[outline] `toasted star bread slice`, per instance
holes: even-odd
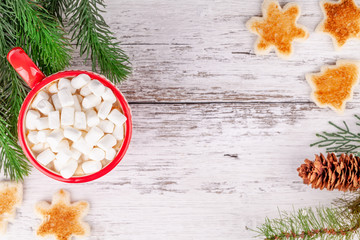
[[[315,32],[321,32],[329,35],[332,39],[335,50],[339,51],[345,44],[348,40],[353,39],[360,39],[360,8],[356,4],[354,0],[346,0],[334,1],[324,0],[320,1],[320,5],[324,18],[316,28]]]
[[[0,182],[0,235],[5,234],[8,222],[10,222],[14,220],[16,213],[16,208],[20,206],[22,202],[23,194],[23,187],[21,183],[11,182],[3,181],[5,182]]]
[[[53,197],[51,205],[48,202],[42,201],[36,204],[35,209],[36,214],[41,218],[42,218],[42,222],[36,232],[36,236],[46,238],[49,236],[54,236],[58,240],[70,240],[73,236],[80,237],[90,236],[90,227],[87,223],[83,222],[83,219],[87,214],[89,210],[89,203],[85,201],[79,201],[74,203],[70,203],[70,195],[66,190],[60,189]]]
[[[246,24],[247,30],[259,36],[255,43],[254,50],[256,55],[265,55],[269,53],[274,49],[279,57],[287,59],[293,54],[293,41],[304,41],[308,38],[309,34],[306,28],[296,23],[301,14],[301,10],[298,4],[294,3],[288,3],[282,9],[277,0],[263,0],[262,9],[263,17],[252,17]]]

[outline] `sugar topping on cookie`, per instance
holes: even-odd
[[[249,20],[246,25],[249,31],[259,36],[255,44],[255,53],[261,55],[268,54],[274,48],[279,57],[286,58],[290,57],[293,53],[293,41],[303,41],[307,39],[309,35],[305,27],[301,26],[296,23],[301,13],[300,6],[294,3],[289,3],[282,9],[277,0],[264,0],[262,7],[263,17],[254,17]]]

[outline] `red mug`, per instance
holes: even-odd
[[[87,71],[73,70],[59,72],[46,77],[24,51],[21,47],[14,48],[8,53],[7,58],[16,71],[30,87],[32,89],[27,96],[22,104],[18,119],[18,136],[20,144],[26,156],[35,167],[41,172],[49,177],[59,181],[70,183],[80,183],[92,181],[105,175],[118,165],[124,156],[129,146],[132,134],[132,120],[131,111],[125,98],[117,88],[108,80],[105,77],[92,72]],[[101,82],[105,86],[111,89],[118,100],[127,119],[125,123],[125,136],[121,148],[113,160],[98,172],[89,175],[81,176],[75,176],[68,179],[63,178],[62,176],[48,169],[42,165],[36,160],[27,144],[25,132],[25,115],[34,97],[39,91],[50,83],[61,78],[68,77],[75,77],[80,74],[85,74],[89,75],[91,79],[95,79]]]

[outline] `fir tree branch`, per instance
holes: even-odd
[[[316,135],[320,140],[310,145],[311,147],[316,146],[321,148],[325,148],[327,152],[344,153],[348,154],[351,153],[356,153],[360,147],[360,133],[356,133],[352,132],[345,121],[344,121],[342,126],[337,125],[332,122],[328,123],[335,128],[335,132],[324,132],[316,134]],[[360,120],[359,116],[355,115],[356,120]],[[360,125],[358,122],[357,125]]]
[[[64,69],[65,67],[69,65],[71,50],[69,40],[65,38],[65,31],[60,26],[59,22],[54,17],[49,15],[47,11],[40,5],[37,2],[25,0],[14,0],[11,1],[18,25],[17,31],[18,33],[18,38],[17,45],[22,46],[27,53],[46,75],[51,74]]]
[[[258,236],[266,240],[300,239],[354,239],[354,236],[359,234],[359,214],[354,214],[345,208],[332,208],[318,207],[315,212],[310,208],[301,209],[292,213],[280,212],[280,217],[276,219],[272,219],[266,218],[265,223],[256,230],[252,230],[259,234]]]
[[[115,40],[109,27],[100,13],[103,11],[99,8],[105,7],[102,0],[75,0],[70,4],[67,15],[69,17],[69,26],[71,26],[70,32],[72,33],[72,40],[76,42],[76,46],[80,48],[80,55],[83,56],[86,52],[86,58],[92,60],[92,70],[96,71],[98,65],[102,73],[113,82],[118,83],[125,79],[130,72],[131,68],[129,66],[129,58],[119,46],[119,43],[113,41]]]
[[[0,82],[1,90],[0,95],[2,106],[4,110],[0,112],[0,116],[2,116],[8,123],[8,127],[13,135],[17,137],[17,120],[20,109],[24,99],[29,91],[29,87],[26,84],[23,79],[21,79],[14,69],[10,65],[8,62],[5,62],[3,67],[0,70]]]
[[[69,0],[40,0],[39,3],[42,6],[46,9],[51,16],[53,16],[58,19],[62,26],[64,25],[64,20],[63,15],[64,17],[67,8],[69,4]]]
[[[359,215],[360,217],[360,191],[356,191],[349,194],[345,194],[341,197],[333,201],[333,205],[339,208],[351,210],[350,211],[351,214]]]
[[[13,22],[15,15],[10,9],[10,7],[8,3],[3,1],[0,1],[0,58],[3,59],[5,58],[7,54],[11,47],[15,44],[17,36],[15,26]]]
[[[11,180],[21,180],[30,173],[30,166],[26,158],[17,142],[17,125],[18,113],[22,103],[28,91],[28,87],[24,83],[24,82],[10,65],[4,58],[2,58],[0,70],[0,84],[1,88],[0,95],[0,166],[5,176],[10,177]]]
[[[28,91],[28,89],[25,85],[23,80],[21,80],[15,71],[6,60],[6,54],[11,48],[15,46],[17,37],[16,31],[17,27],[15,19],[15,15],[10,1],[0,1],[0,8],[1,15],[0,20],[0,100],[0,153],[0,169],[6,177],[10,177],[11,180],[24,180],[22,179],[30,173],[30,166],[17,142],[17,130],[16,126],[18,113],[20,109],[22,102]]]
[[[19,181],[23,179],[30,171],[30,167],[20,147],[17,143],[17,140],[8,128],[9,124],[1,115],[0,118],[0,148],[1,146],[0,155],[0,168],[4,173],[5,176],[10,177],[10,179]]]

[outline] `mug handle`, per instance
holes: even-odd
[[[35,85],[45,78],[45,76],[37,66],[30,58],[21,47],[16,47],[12,49],[11,49],[7,55],[7,59],[16,71],[30,87],[30,88],[34,88]]]

